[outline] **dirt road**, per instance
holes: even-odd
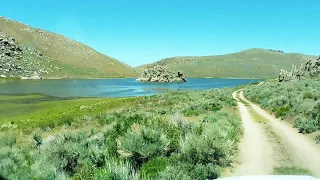
[[[242,124],[244,129],[244,136],[240,144],[240,154],[239,158],[240,163],[235,170],[234,174],[235,176],[252,175],[259,175],[268,174],[272,173],[273,168],[272,167],[273,161],[271,157],[273,153],[271,145],[268,142],[267,137],[265,133],[261,127],[254,121],[253,117],[249,114],[248,110],[244,104],[238,101],[238,108],[240,112],[242,120]],[[237,99],[235,91],[233,94],[233,98]]]
[[[299,133],[289,124],[276,118],[258,106],[252,103],[245,98],[241,90],[240,93],[234,92],[233,96],[238,102],[238,108],[241,114],[244,130],[244,136],[240,145],[240,152],[239,156],[240,160],[240,164],[235,166],[234,172],[234,176],[247,175],[271,175],[273,171],[273,168],[278,167],[282,165],[278,158],[281,157],[288,156],[291,160],[286,162],[286,166],[297,166],[307,169],[312,172],[312,176],[320,178],[320,148],[309,138]],[[265,125],[256,122],[250,111],[253,111],[257,114],[266,119]],[[273,140],[270,140],[270,133],[277,137]],[[279,146],[285,147],[280,152]]]

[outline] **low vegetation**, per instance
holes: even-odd
[[[309,170],[297,167],[277,167],[279,168],[275,168],[273,174],[278,175],[311,175],[311,172]]]
[[[23,94],[0,94],[0,122],[1,130],[12,129],[20,129],[29,130],[33,128],[39,127],[42,129],[51,129],[57,126],[70,125],[78,120],[83,121],[80,119],[87,119],[106,109],[110,109],[133,105],[137,98],[107,98],[109,99],[101,98],[60,98],[39,94],[21,95]]]
[[[268,122],[267,119],[259,114],[250,107],[249,110],[249,112],[252,117],[255,121],[255,122],[260,123],[266,124]]]
[[[283,83],[265,83],[261,85],[253,85],[248,88],[244,89],[245,96],[254,102],[260,104],[263,108],[273,112],[275,116],[284,119],[293,120],[294,127],[298,128],[301,133],[311,133],[320,130],[320,85],[319,81],[315,80],[302,80],[298,81]]]
[[[0,171],[2,176],[9,179],[178,179],[215,179],[221,174],[223,169],[230,166],[237,152],[238,143],[242,133],[241,122],[237,116],[230,113],[236,108],[236,103],[231,96],[232,90],[223,90],[213,89],[213,90],[193,92],[173,92],[155,96],[132,98],[124,102],[117,100],[108,100],[112,103],[128,103],[124,106],[109,108],[103,104],[97,104],[102,99],[95,99],[97,105],[88,111],[85,107],[91,107],[87,103],[93,103],[93,99],[56,100],[49,103],[65,101],[62,108],[67,109],[68,101],[80,103],[70,107],[78,107],[74,111],[70,108],[70,113],[65,114],[62,119],[63,123],[47,131],[41,123],[34,123],[40,128],[28,126],[34,131],[28,137],[32,143],[23,147],[15,140],[19,133],[20,124],[16,129],[3,129],[3,135],[6,140],[2,142],[0,149]],[[2,96],[3,99],[8,98],[12,103],[16,97]],[[85,104],[81,109],[80,102]],[[46,115],[42,113],[44,120]]]

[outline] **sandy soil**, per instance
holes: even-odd
[[[267,134],[265,132],[262,127],[260,127],[258,123],[256,123],[248,111],[247,107],[242,103],[238,101],[238,108],[240,112],[242,118],[242,122],[244,130],[244,136],[240,144],[240,151],[239,158],[240,164],[235,166],[232,176],[257,175],[267,175],[272,173],[273,169],[273,150],[271,145],[268,140]],[[236,92],[232,94],[234,98],[237,99]]]

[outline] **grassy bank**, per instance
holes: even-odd
[[[5,108],[1,113],[5,112],[5,117],[1,117],[1,123],[13,122],[18,126],[14,129],[2,128],[0,156],[0,171],[4,177],[11,179],[170,179],[174,178],[185,179],[207,179],[217,178],[225,168],[230,166],[237,152],[238,143],[242,133],[241,122],[237,116],[232,114],[236,108],[236,102],[231,98],[232,89],[215,90],[192,92],[173,92],[155,96],[120,99],[99,99],[95,98],[65,99],[59,99],[41,95],[15,96],[1,95],[1,110]],[[17,141],[21,129],[31,129],[28,145],[21,146]],[[32,123],[21,122],[21,117],[33,119]],[[55,123],[60,122],[51,128],[51,123]]]
[[[294,127],[298,128],[300,132],[305,133],[312,133],[320,129],[320,85],[319,81],[315,80],[302,80],[304,81],[299,81],[283,83],[265,83],[261,85],[252,85],[244,89],[244,95],[254,102],[262,106],[262,108],[274,113],[276,117],[288,120],[294,124]]]
[[[111,98],[107,99],[103,98],[60,98],[38,94],[32,94],[26,95],[20,94],[15,94],[11,95],[7,94],[0,94],[0,124],[2,130],[12,128],[12,126],[19,129],[27,129],[39,127],[44,129],[47,128],[53,128],[56,126],[62,125],[66,123],[69,124],[85,115],[91,116],[107,109],[111,109],[119,107],[131,105],[137,100],[133,98]]]

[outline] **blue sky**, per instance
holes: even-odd
[[[61,34],[86,44],[103,53],[133,66],[149,63],[168,57],[194,55],[213,55],[229,53],[255,47],[279,49],[289,52],[298,52],[315,55],[320,54],[320,0],[270,0],[266,1],[250,0],[129,0],[56,0],[52,1],[40,0],[1,0],[1,10],[0,15],[22,22],[29,25]]]

